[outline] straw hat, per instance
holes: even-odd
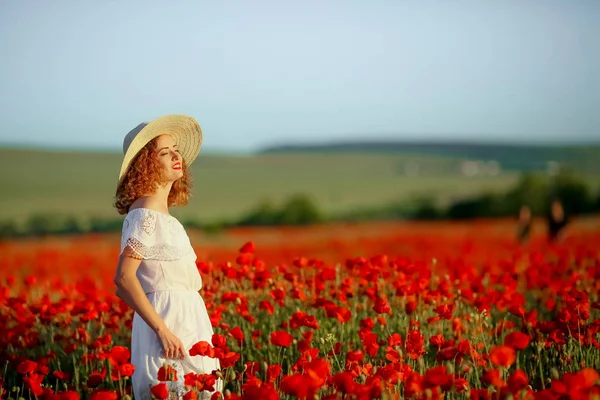
[[[132,161],[140,150],[149,142],[153,139],[163,134],[168,134],[173,137],[184,160],[187,165],[191,165],[198,155],[202,144],[202,132],[199,123],[193,118],[185,115],[175,114],[160,117],[150,122],[145,122],[140,124],[129,132],[125,137],[123,143],[124,158],[122,164],[119,175],[119,183],[125,175]]]

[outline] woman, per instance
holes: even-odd
[[[151,399],[151,386],[158,384],[158,370],[168,364],[177,370],[178,381],[170,384],[176,398],[184,393],[183,376],[189,372],[208,374],[219,369],[218,360],[200,356],[189,357],[189,349],[199,341],[211,342],[213,332],[204,302],[198,292],[203,284],[195,263],[196,256],[184,228],[178,220],[169,214],[169,206],[187,204],[191,182],[188,168],[200,152],[202,133],[197,120],[183,115],[168,115],[138,126],[126,135],[123,146],[124,154],[116,194],[115,206],[120,214],[126,214],[122,229],[121,250],[114,280],[117,295],[134,309],[131,345],[131,357],[135,370],[132,380],[135,399]],[[202,391],[202,398],[210,398],[210,391]],[[221,390],[221,381],[218,380],[214,390]]]

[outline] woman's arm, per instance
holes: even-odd
[[[136,275],[136,272],[141,262],[140,258],[136,256],[132,249],[128,245],[125,249],[119,259],[114,279],[116,287],[116,295],[131,307],[148,325],[157,335],[161,342],[167,358],[183,358],[185,354],[185,350],[182,343],[166,326],[163,320],[154,308],[146,296]]]

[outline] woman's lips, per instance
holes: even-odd
[[[173,165],[172,168],[176,170],[181,170],[181,164],[179,163],[177,163]]]

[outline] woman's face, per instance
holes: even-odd
[[[165,134],[157,137],[157,142],[156,153],[160,166],[162,178],[167,182],[173,182],[183,177],[183,166],[182,164],[183,160],[180,153],[179,154],[178,146],[175,141],[170,135]]]

